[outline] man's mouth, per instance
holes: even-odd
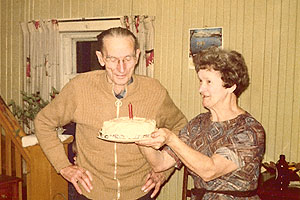
[[[125,75],[116,75],[117,78],[125,78],[127,76]]]

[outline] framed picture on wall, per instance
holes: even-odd
[[[195,28],[189,29],[189,67],[190,69],[194,69],[193,61],[192,60],[192,56],[196,54],[200,51],[208,48],[212,46],[216,46],[220,48],[223,48],[223,28],[221,27],[208,27],[204,28]]]

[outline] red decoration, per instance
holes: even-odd
[[[139,16],[135,16],[135,20],[136,32],[138,33],[139,32],[138,27],[139,29]]]
[[[132,104],[130,103],[128,104],[129,114],[129,118],[132,119],[133,119],[133,117]]]
[[[30,59],[31,58],[27,57],[26,62],[26,77],[30,77],[31,75],[31,70],[30,63]]]
[[[147,67],[152,64],[154,63],[154,50],[153,49],[149,51],[146,51],[146,67]]]
[[[34,21],[35,27],[37,29],[41,28],[40,27],[40,22],[38,21]]]

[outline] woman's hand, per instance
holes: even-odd
[[[92,181],[92,177],[91,173],[83,168],[76,165],[71,165],[69,166],[64,168],[60,170],[60,174],[68,181],[72,183],[79,194],[82,194],[82,192],[78,184],[79,181],[82,186],[88,192],[93,189],[91,182]]]
[[[168,144],[169,143],[171,139],[174,134],[169,130],[165,128],[162,128],[155,131],[151,134],[151,138],[149,139],[147,139],[136,142],[136,144],[144,146],[151,147],[155,149],[159,149],[163,146]]]
[[[147,160],[155,172],[161,172],[170,168],[174,166],[175,162],[174,158],[170,156],[167,152],[162,150],[157,150],[159,149],[163,146],[169,144],[167,143],[171,140],[172,136],[177,136],[170,131],[167,129],[163,128],[156,131],[151,134],[151,138],[143,140],[136,142],[137,146],[138,145],[141,152]],[[156,193],[157,189],[155,189]]]

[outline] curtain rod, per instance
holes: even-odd
[[[74,19],[76,18],[71,19],[73,18],[67,19],[69,18],[61,19],[48,19],[44,20],[46,19],[37,20],[38,21],[47,21],[56,20],[58,22],[75,22],[90,21],[102,21],[107,20],[105,21],[110,20],[119,20],[122,18],[120,17],[110,17],[106,18],[105,17],[101,18],[80,18]],[[36,20],[30,20],[32,21],[28,21],[27,23],[35,22]],[[21,21],[20,23],[22,23]]]
[[[113,17],[109,18],[87,18],[71,19],[59,19],[56,21],[61,22],[74,22],[89,21],[99,21],[106,20],[104,21],[111,20],[120,20],[120,17]]]

